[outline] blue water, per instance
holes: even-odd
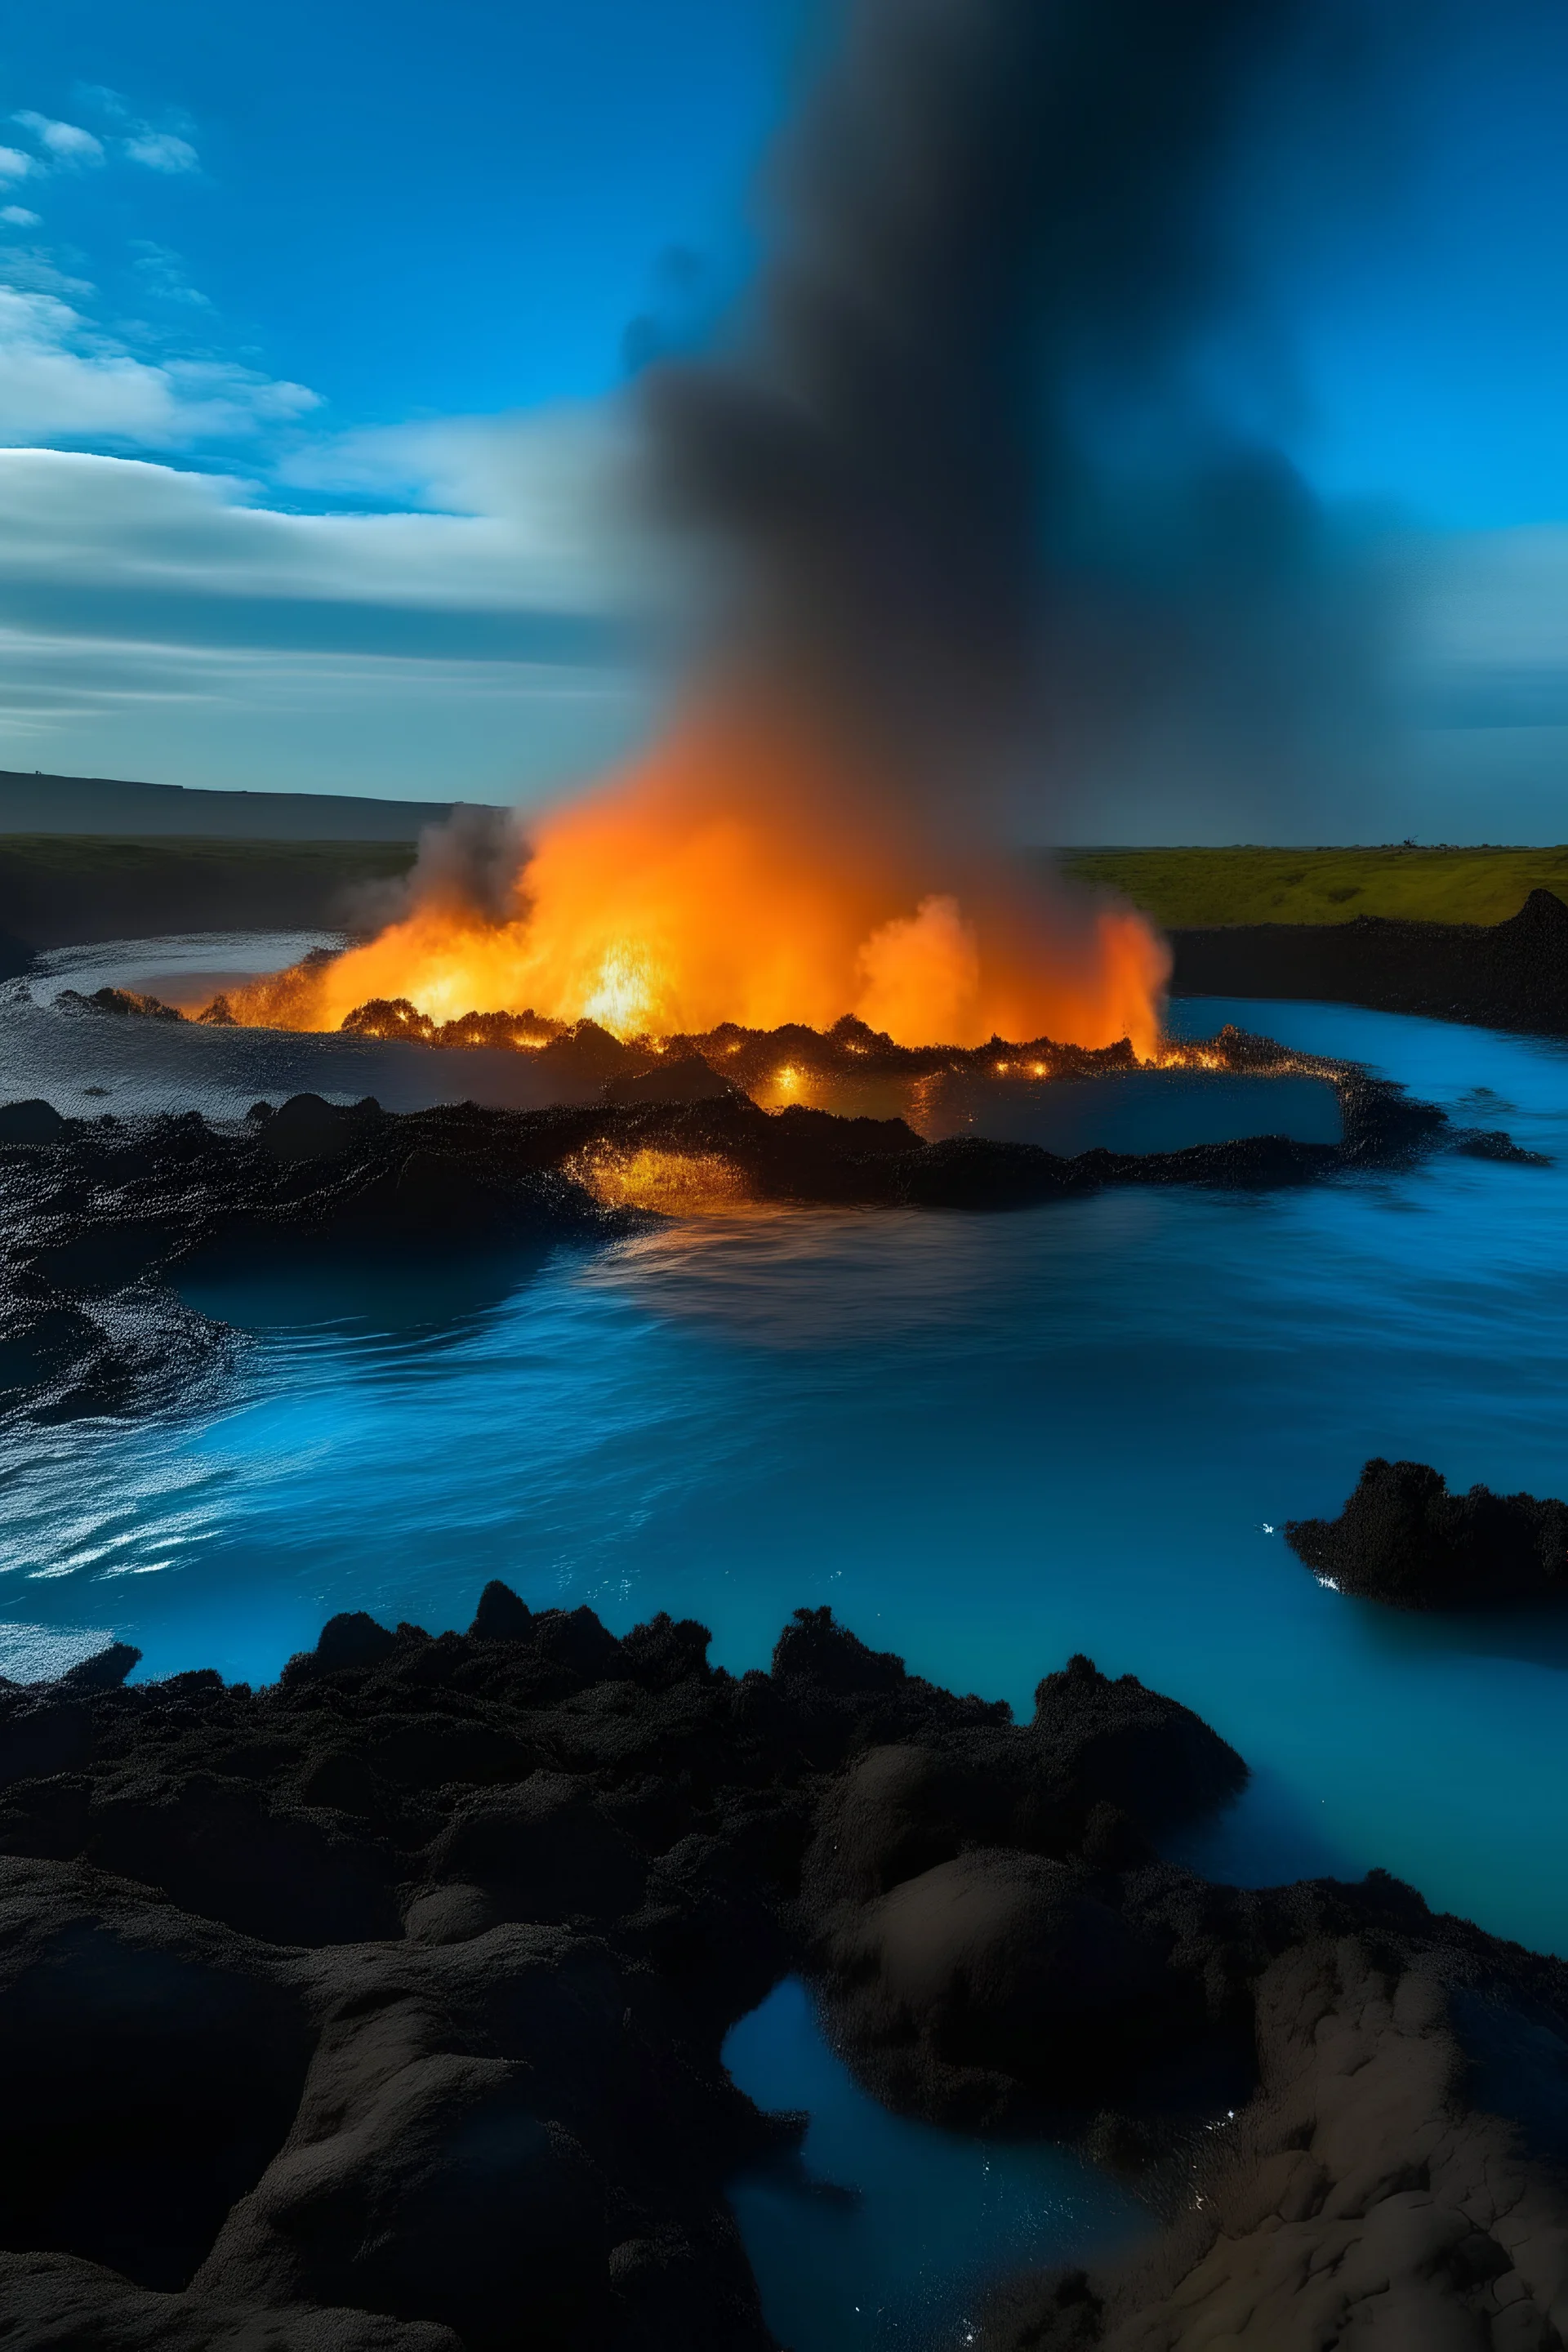
[[[26,1431],[0,1440],[0,1672],[39,1674],[116,1634],[140,1643],[151,1675],[202,1663],[260,1680],[342,1607],[439,1626],[466,1622],[483,1581],[500,1574],[534,1603],[589,1601],[618,1630],[661,1606],[702,1617],[728,1666],[762,1662],[790,1609],[826,1601],[858,1631],[942,1681],[1028,1706],[1035,1680],[1079,1648],[1195,1706],[1256,1767],[1247,1796],[1179,1849],[1205,1869],[1253,1881],[1383,1864],[1494,1930],[1568,1953],[1568,1619],[1437,1622],[1387,1612],[1322,1589],[1276,1532],[1285,1517],[1336,1510],[1373,1452],[1435,1460],[1456,1483],[1568,1493],[1568,1047],[1346,1008],[1202,1001],[1175,1008],[1189,1034],[1231,1019],[1307,1049],[1364,1059],[1470,1121],[1563,1157],[1546,1171],[1444,1156],[1412,1171],[1264,1196],[1132,1191],[1012,1214],[752,1213],[665,1228],[614,1248],[407,1274],[190,1288],[250,1334],[229,1382],[195,1409],[143,1422]],[[736,2070],[761,2096],[816,2111],[806,2171],[865,2189],[861,2206],[834,2205],[778,2179],[737,2191],[775,2322],[799,2352],[900,2343],[960,2326],[985,2261],[1064,2254],[1126,2224],[1121,2194],[1054,2154],[923,2138],[859,2097],[786,1988],[735,2044]]]
[[[1254,1792],[1203,1846],[1205,1859],[1252,1877],[1381,1863],[1495,1929],[1568,1951],[1568,1622],[1443,1623],[1390,1613],[1322,1590],[1267,1527],[1338,1507],[1371,1452],[1434,1459],[1457,1482],[1568,1490],[1568,1160],[1547,1171],[1444,1157],[1411,1171],[1261,1196],[1129,1191],[1006,1216],[782,1212],[672,1226],[609,1250],[408,1276],[192,1290],[254,1333],[230,1388],[195,1413],[16,1433],[1,1446],[0,1598],[17,1672],[117,1634],[141,1643],[150,1674],[205,1662],[257,1680],[347,1605],[436,1625],[464,1622],[485,1579],[500,1574],[535,1602],[588,1601],[618,1628],[660,1606],[701,1616],[731,1667],[760,1662],[792,1607],[821,1601],[928,1674],[1026,1706],[1037,1677],[1079,1647],[1196,1706],[1258,1768]],[[1568,1155],[1568,1052],[1555,1045],[1341,1008],[1191,1003],[1177,1009],[1194,1032],[1233,1016],[1310,1048],[1359,1055],[1468,1117]]]
[[[1131,2195],[1060,2148],[984,2140],[895,2118],[860,2088],[824,2042],[803,1984],[791,1979],[730,2034],[723,2053],[733,2077],[764,2108],[810,2110],[811,2123],[798,2158],[739,2180],[731,2193],[770,2326],[795,2352],[931,2352],[972,2342],[975,2304],[989,2284],[1012,2270],[1108,2257],[1149,2227],[1148,2215]]]

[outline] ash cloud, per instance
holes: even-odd
[[[1384,656],[1393,620],[1377,577],[1275,450],[1225,423],[1225,402],[1204,388],[1219,352],[1244,349],[1257,314],[1240,233],[1251,168],[1274,126],[1328,110],[1327,86],[1369,62],[1356,11],[1333,0],[851,0],[839,45],[775,164],[767,260],[731,348],[703,362],[654,363],[639,383],[664,507],[704,536],[719,562],[711,670],[796,700],[805,693],[857,733],[937,826],[983,821],[1039,833],[1138,806],[1146,837],[1173,837],[1194,802],[1277,823],[1305,803],[1324,811],[1390,748]]]

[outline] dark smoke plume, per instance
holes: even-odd
[[[1073,792],[1138,791],[1140,777],[1229,782],[1240,796],[1315,787],[1376,732],[1378,607],[1352,583],[1310,494],[1280,457],[1226,429],[1200,388],[1215,344],[1247,317],[1248,290],[1235,228],[1256,143],[1309,81],[1331,0],[851,0],[841,44],[778,162],[768,258],[734,347],[721,359],[650,367],[642,384],[664,499],[718,550],[723,584],[717,667],[795,697],[808,690],[909,783],[974,812],[977,793],[1043,780],[1058,814]]]

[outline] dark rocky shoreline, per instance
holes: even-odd
[[[1568,1600],[1568,1504],[1522,1493],[1502,1496],[1478,1484],[1463,1494],[1450,1493],[1441,1474],[1427,1465],[1378,1458],[1366,1462],[1355,1489],[1337,1518],[1287,1522],[1285,1538],[1307,1567],[1344,1592],[1408,1609],[1453,1609],[1539,1605]]]
[[[641,1076],[610,1077],[597,1104],[520,1113],[466,1105],[391,1115],[369,1101],[343,1108],[306,1095],[222,1128],[194,1113],[161,1118],[67,1119],[42,1100],[0,1106],[0,1407],[65,1418],[139,1409],[180,1395],[224,1360],[234,1337],[181,1304],[169,1278],[191,1265],[264,1265],[280,1254],[511,1249],[612,1238],[637,1227],[624,1171],[717,1170],[741,1202],[889,1209],[1000,1210],[1083,1197],[1109,1186],[1180,1184],[1253,1190],[1312,1182],[1347,1172],[1401,1166],[1438,1149],[1528,1161],[1504,1134],[1452,1128],[1444,1113],[1347,1065],[1315,1065],[1338,1086],[1344,1132],[1340,1145],[1302,1144],[1275,1135],[1144,1156],[1096,1150],[1068,1159],[1027,1144],[962,1139],[927,1144],[900,1119],[849,1118],[802,1108],[765,1113],[695,1056]],[[1280,1047],[1229,1031],[1217,1042],[1232,1068],[1298,1067]],[[658,1099],[683,1072],[692,1100]]]
[[[1276,924],[1172,931],[1173,994],[1320,1000],[1549,1035],[1568,1035],[1568,908],[1553,892],[1536,887],[1517,915],[1497,925],[1467,925],[1369,917],[1331,925]]]
[[[1139,2174],[1165,2226],[1117,2273],[1021,2281],[995,2297],[978,2340],[1010,2352],[1252,2342],[1282,2352],[1353,2342],[1552,2352],[1568,2318],[1568,2200],[1551,2149],[1506,2120],[1518,2083],[1568,2048],[1568,1968],[1438,1916],[1389,1877],[1238,1892],[1159,1862],[1152,1839],[1237,1789],[1244,1763],[1184,1707],[1078,1659],[1041,1683],[1032,1721],[921,1682],[817,1612],[797,1612],[765,1674],[712,1670],[702,1627],[658,1618],[617,1641],[585,1610],[536,1613],[493,1584],[465,1636],[339,1617],[264,1690],[195,1673],[126,1686],[134,1652],[111,1652],[50,1685],[0,1685],[0,2074],[11,2128],[0,2143],[0,2342],[20,2352],[767,2352],[771,2343],[723,2189],[739,2167],[788,2159],[802,2119],[761,2116],[722,2072],[723,2032],[792,1968],[814,1975],[834,2037],[874,2089],[905,2110],[972,2125],[1047,2127]]]

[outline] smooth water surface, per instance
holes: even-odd
[[[1406,1172],[1251,1197],[1184,1191],[1121,1192],[1014,1214],[784,1213],[668,1226],[616,1247],[448,1272],[233,1285],[192,1295],[255,1334],[226,1397],[184,1417],[25,1430],[4,1441],[0,1604],[26,1669],[115,1632],[142,1644],[149,1674],[201,1663],[258,1679],[346,1606],[438,1625],[465,1622],[486,1578],[501,1575],[534,1602],[589,1601],[617,1629],[662,1606],[711,1624],[716,1658],[737,1669],[762,1660],[793,1607],[828,1601],[854,1628],[933,1676],[1028,1706],[1035,1679],[1079,1648],[1197,1706],[1258,1768],[1254,1791],[1194,1853],[1250,1878],[1382,1864],[1493,1928],[1568,1951],[1568,1622],[1445,1622],[1394,1614],[1322,1590],[1274,1533],[1285,1517],[1336,1510],[1372,1452],[1434,1460],[1456,1483],[1566,1489],[1568,1162],[1543,1171],[1446,1156]],[[1232,1016],[1312,1048],[1361,1055],[1472,1120],[1568,1152],[1568,1055],[1561,1045],[1342,1008],[1187,1003],[1178,1010],[1194,1031]]]

